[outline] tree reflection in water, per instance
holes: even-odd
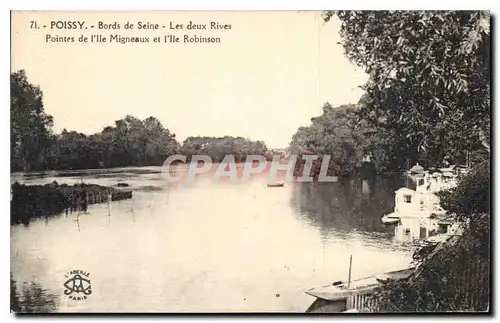
[[[405,179],[399,176],[371,179],[358,178],[341,180],[335,183],[295,183],[291,203],[305,218],[309,224],[318,228],[324,238],[334,235],[344,235],[356,231],[363,234],[378,234],[389,231],[381,222],[381,217],[386,213],[392,212],[394,207],[394,191],[405,185]]]
[[[56,296],[52,294],[47,290],[42,288],[38,283],[34,282],[28,283],[24,283],[19,290],[16,282],[11,276],[10,280],[11,296],[11,312],[18,313],[49,313],[56,312],[57,307]]]

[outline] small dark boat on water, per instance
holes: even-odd
[[[284,183],[278,183],[274,184],[267,184],[267,187],[283,187],[284,185]]]

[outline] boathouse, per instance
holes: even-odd
[[[395,213],[396,213],[403,217],[424,216],[430,216],[434,212],[439,210],[439,199],[436,195],[429,192],[423,191],[417,191],[404,187],[395,191]]]

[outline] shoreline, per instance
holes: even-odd
[[[93,184],[77,184],[71,185],[63,184],[59,184],[55,181],[51,183],[43,185],[29,185],[21,184],[16,181],[11,187],[11,200],[10,204],[11,208],[11,226],[22,223],[28,225],[31,219],[55,216],[65,212],[86,212],[88,205],[128,199],[132,199],[132,190],[128,189],[121,189]]]

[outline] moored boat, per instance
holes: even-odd
[[[394,213],[387,214],[382,217],[381,220],[383,224],[395,224],[400,222],[400,216],[393,212]]]
[[[355,309],[359,311],[364,309],[365,307],[376,306],[376,302],[370,298],[381,286],[389,281],[397,281],[408,277],[414,272],[414,267],[393,271],[360,279],[354,280],[350,282],[336,282],[328,285],[312,288],[304,293],[316,297],[316,299],[306,312],[343,312]]]
[[[451,236],[446,234],[440,234],[438,235],[433,236],[423,239],[419,240],[417,243],[418,246],[423,247],[434,246],[442,242],[444,242],[448,240]]]

